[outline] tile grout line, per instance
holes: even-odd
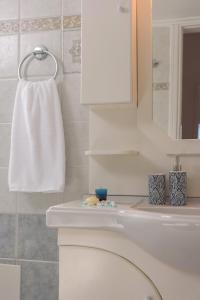
[[[39,263],[53,264],[57,264],[60,262],[58,261],[49,261],[39,260],[35,259],[37,260],[23,259],[16,259],[16,261],[22,262],[26,262]]]
[[[9,81],[17,81],[18,79],[18,77],[14,77],[10,76],[12,77],[6,76],[8,77],[1,77],[0,75],[0,82]],[[28,76],[32,79],[38,79],[39,77],[44,78],[46,78],[52,74],[40,74],[39,76],[35,75],[30,75]],[[73,71],[75,72],[63,72],[64,77],[65,76],[70,75],[74,76],[72,75],[79,75],[82,73],[78,71]]]
[[[21,0],[18,0],[18,27],[19,25],[18,30],[18,50],[17,63],[17,67],[19,66],[20,60],[20,49],[21,33]],[[18,73],[17,75],[17,81],[18,79]]]
[[[18,250],[19,234],[19,221],[18,206],[18,194],[17,192],[15,197],[16,199],[16,224],[15,222],[16,229],[15,244],[15,257],[17,261],[18,258]]]
[[[18,239],[19,228],[19,224],[18,207],[18,193],[15,194],[16,206],[16,225],[15,223],[16,228],[15,245],[15,257],[17,260],[18,256],[18,245],[19,237]],[[18,66],[19,68],[20,59],[20,55],[21,37],[21,0],[18,0],[18,20],[19,24],[18,33]]]
[[[7,76],[8,77],[4,76],[6,77],[0,77],[0,80],[1,82],[9,80],[10,81],[16,81],[17,79],[17,75],[16,77],[10,76],[11,77]]]
[[[64,3],[63,1],[65,0],[61,0],[61,51],[62,67],[62,78],[61,95],[61,104],[62,106],[64,95],[64,86],[63,88],[64,82],[64,75],[65,77],[64,71],[65,67],[64,69],[64,14],[63,16],[64,8]],[[63,192],[60,200],[63,202],[64,202],[64,194]]]
[[[58,261],[51,261],[37,260],[37,259],[35,260],[27,259],[11,258],[0,258],[0,262],[3,261],[10,261],[21,262],[25,262],[40,263],[54,264],[58,264],[60,262]]]
[[[15,217],[16,215],[15,224],[15,260],[17,260],[18,254],[18,232],[19,226],[18,228],[19,223],[18,214],[18,193],[15,193],[15,198],[16,204],[15,208],[16,212]],[[18,0],[18,43],[17,47],[18,51],[17,60],[17,68],[18,68],[20,61],[20,46],[21,34],[20,36],[21,28],[21,0]],[[18,79],[18,74],[17,76],[17,81]]]

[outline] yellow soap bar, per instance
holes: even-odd
[[[88,197],[84,202],[85,205],[91,206],[95,206],[99,203],[99,199],[95,196],[90,196],[92,197]]]

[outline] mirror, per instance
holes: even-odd
[[[152,20],[153,56],[152,60],[153,72],[153,118],[154,122],[169,134],[172,138],[179,139],[200,139],[200,0],[152,0]]]

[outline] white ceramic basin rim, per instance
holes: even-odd
[[[49,227],[66,228],[88,228],[109,230],[113,231],[117,231],[124,234],[134,243],[150,254],[163,262],[175,268],[200,275],[200,205],[191,205],[187,207],[155,207],[143,204],[134,207],[131,205],[120,205],[116,208],[111,209],[93,208],[87,208],[81,207],[81,202],[77,201],[49,208],[47,212],[47,224]]]

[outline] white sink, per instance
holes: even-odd
[[[200,207],[188,207],[186,206],[182,207],[164,206],[157,206],[147,207],[143,206],[145,207],[138,207],[137,209],[140,211],[152,213],[157,213],[167,215],[188,216],[200,216]]]
[[[123,231],[131,240],[153,256],[165,263],[175,268],[177,268],[187,272],[198,274],[200,277],[200,201],[199,204],[195,201],[187,207],[166,207],[168,206],[158,207],[150,206],[143,204],[133,209],[133,212],[125,213],[124,215],[120,214],[120,223],[123,227]]]
[[[121,232],[145,251],[165,263],[175,268],[200,275],[200,201],[191,201],[187,207],[149,206],[145,201],[138,204],[120,204],[115,208],[89,208],[81,207],[81,201],[77,201],[68,203],[49,208],[47,212],[47,224],[49,227],[66,228],[88,228],[103,229]]]

